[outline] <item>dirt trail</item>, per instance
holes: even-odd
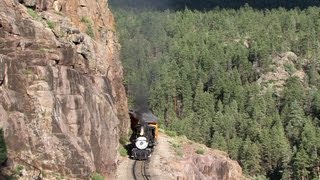
[[[122,158],[120,159],[120,163],[117,170],[117,180],[133,180],[134,178],[132,173],[133,163],[134,165],[134,160],[132,160],[127,157],[126,158]]]
[[[171,169],[165,168],[169,166],[165,166],[171,161],[175,159],[175,153],[169,141],[170,138],[166,135],[161,133],[160,134],[157,146],[156,146],[152,156],[151,159],[149,166],[151,177],[152,180],[168,180],[175,179],[168,173]]]

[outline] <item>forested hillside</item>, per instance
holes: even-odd
[[[320,1],[316,0],[160,0],[162,1],[156,0],[112,0],[112,5],[116,7],[127,8],[143,9],[162,10],[168,9],[175,10],[183,10],[187,7],[188,9],[209,11],[208,10],[218,7],[223,8],[239,8],[247,4],[254,8],[261,9],[272,8],[276,8],[281,7],[289,9],[298,7],[303,9],[312,6],[320,6]]]
[[[253,177],[257,176],[275,179],[318,179],[320,171],[320,53],[319,49],[320,45],[320,8],[311,7],[301,10],[297,8],[290,9],[280,8],[263,10],[246,5],[238,9],[213,8],[207,11],[185,10],[174,11],[170,10],[160,11],[114,8],[116,16],[117,26],[122,46],[122,60],[125,68],[126,86],[132,106],[139,104],[147,97],[150,107],[159,118],[163,127],[184,135],[196,141],[204,143],[208,146],[227,151],[231,157],[239,162],[247,175]]]

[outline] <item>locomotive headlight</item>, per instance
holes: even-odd
[[[148,145],[148,143],[146,137],[138,137],[135,144],[137,148],[143,150],[141,149],[146,149]]]

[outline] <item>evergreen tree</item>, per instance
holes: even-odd
[[[293,170],[295,177],[295,179],[299,179],[303,180],[305,179],[309,179],[309,171],[307,170],[309,167],[309,162],[310,160],[308,155],[305,150],[303,146],[301,146],[296,153],[293,159]]]
[[[260,164],[260,158],[261,160],[259,148],[255,143],[253,143],[248,139],[246,139],[243,143],[240,154],[240,161],[242,164],[245,172],[251,175],[260,174],[261,167]]]
[[[306,120],[305,117],[303,109],[301,107],[297,101],[294,101],[289,107],[289,113],[286,119],[286,131],[289,139],[293,146],[298,146],[301,142],[300,136],[302,131],[303,131],[303,127]]]

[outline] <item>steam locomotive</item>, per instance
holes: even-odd
[[[157,117],[150,112],[142,112],[130,110],[129,113],[131,121],[131,126],[132,134],[130,138],[130,139],[132,146],[130,154],[131,158],[137,160],[146,160],[150,157],[154,147],[156,144],[158,137],[158,121]]]

